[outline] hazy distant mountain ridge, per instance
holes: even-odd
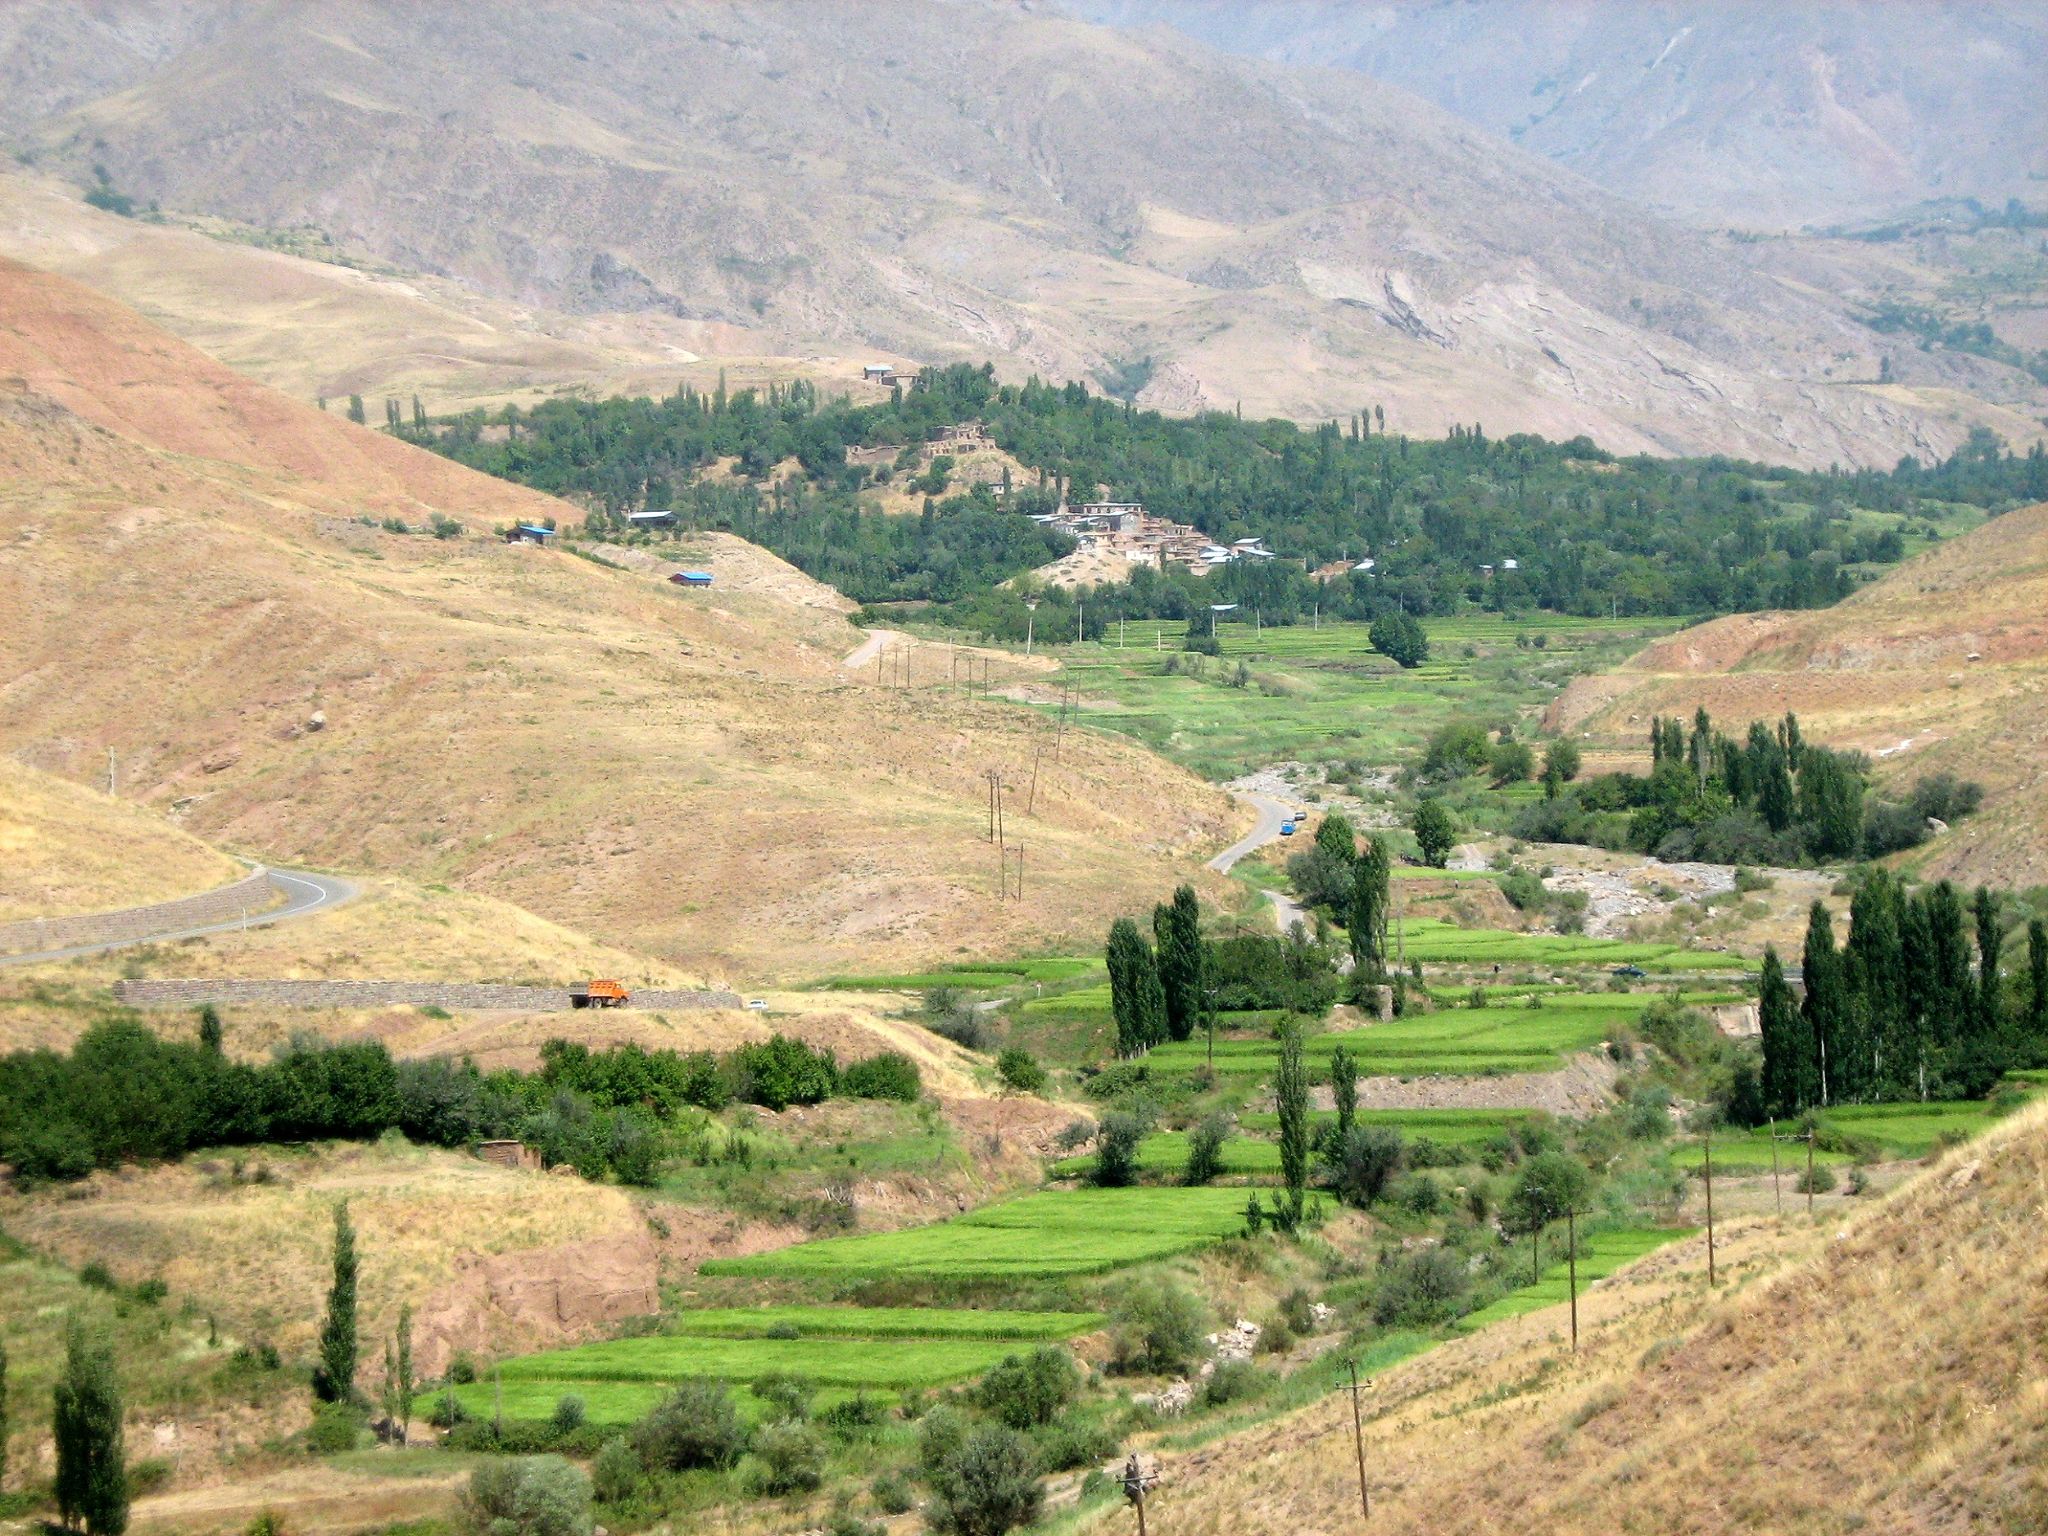
[[[1656,210],[1713,224],[1795,227],[1885,215],[1931,197],[1975,198],[1994,206],[2013,196],[2048,202],[2048,9],[2027,0],[1780,0],[1764,4],[1709,0],[1599,3],[1583,0],[1390,0],[1364,6],[1337,0],[1065,0],[1073,13],[1121,26],[1170,25],[1217,47],[1292,64],[1346,67],[1400,86]]]

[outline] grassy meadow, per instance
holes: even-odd
[[[1587,1285],[1672,1242],[1691,1235],[1694,1229],[1662,1227],[1619,1227],[1582,1235],[1576,1270],[1581,1292]],[[1540,1270],[1540,1279],[1511,1291],[1461,1319],[1458,1326],[1463,1332],[1569,1300],[1570,1263],[1561,1257]]]

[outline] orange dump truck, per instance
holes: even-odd
[[[585,983],[571,985],[570,992],[573,1007],[623,1007],[630,999],[630,992],[616,979],[595,979]]]

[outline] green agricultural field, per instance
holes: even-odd
[[[1516,619],[1484,614],[1423,621],[1433,652],[1424,667],[1405,672],[1371,648],[1363,623],[1257,629],[1249,624],[1222,624],[1216,632],[1224,654],[1207,660],[1199,675],[1162,670],[1169,656],[1180,669],[1189,660],[1179,650],[1184,626],[1149,622],[1109,630],[1103,643],[1059,647],[1067,677],[1092,704],[1082,716],[1090,724],[1130,735],[1209,778],[1226,780],[1278,759],[1386,764],[1410,757],[1435,728],[1456,715],[1511,716],[1546,703],[1563,680],[1617,661],[1652,637],[1678,627],[1679,619],[1612,621],[1544,615]],[[1251,673],[1246,687],[1233,686],[1240,661]]]
[[[1990,1128],[2000,1117],[1983,1101],[1938,1101],[1934,1102],[1844,1106],[1830,1109],[1822,1116],[1826,1125],[1848,1136],[1866,1138],[1877,1145],[1883,1158],[1897,1160],[1924,1157],[1942,1140],[1970,1138]],[[1770,1128],[1766,1127],[1748,1131],[1730,1130],[1715,1134],[1713,1147],[1716,1170],[1768,1168],[1771,1162]],[[1705,1156],[1698,1140],[1689,1139],[1671,1148],[1672,1163],[1685,1168],[1701,1168]],[[1778,1149],[1781,1165],[1789,1172],[1804,1164],[1806,1154],[1803,1142],[1781,1141]],[[1816,1163],[1841,1164],[1854,1161],[1850,1154],[1822,1149],[1815,1152]],[[1797,1125],[1786,1121],[1778,1127],[1781,1137],[1797,1130]]]
[[[1476,966],[1495,964],[1564,967],[1614,967],[1632,964],[1651,972],[1752,970],[1755,964],[1736,955],[1688,950],[1676,945],[1462,927],[1435,919],[1420,919],[1404,924],[1403,951],[1406,957],[1426,964]]]
[[[561,1397],[574,1396],[583,1401],[587,1421],[602,1426],[627,1426],[642,1418],[671,1392],[673,1383],[543,1378],[516,1380],[507,1378],[501,1388],[485,1380],[453,1389],[457,1400],[470,1419],[490,1420],[500,1410],[507,1422],[544,1422],[551,1418]],[[756,1423],[767,1417],[771,1407],[742,1385],[733,1385],[733,1402],[743,1422]],[[813,1409],[822,1409],[864,1394],[864,1389],[833,1387],[820,1389],[813,1401]],[[438,1389],[415,1398],[415,1418],[428,1419],[442,1394]]]
[[[1482,1008],[1450,1007],[1353,1030],[1312,1035],[1303,1043],[1313,1079],[1326,1083],[1328,1057],[1340,1044],[1352,1053],[1363,1076],[1465,1075],[1548,1071],[1562,1066],[1568,1056],[1600,1045],[1610,1025],[1631,1020],[1656,999],[1647,993],[1539,993],[1533,1009],[1519,1002],[1490,1002]],[[1235,1077],[1269,1078],[1278,1067],[1277,1042],[1263,1039],[1217,1041],[1214,1056],[1216,1072]],[[1158,1071],[1194,1070],[1206,1060],[1206,1042],[1198,1038],[1155,1047],[1145,1059]],[[1686,1001],[1702,1003],[1724,1000],[1720,995],[1690,997]]]
[[[1102,1327],[1106,1319],[1100,1313],[1074,1312],[789,1305],[706,1309],[683,1312],[670,1322],[666,1332],[683,1337],[764,1338],[772,1331],[810,1337],[856,1339],[995,1339],[1016,1343],[1061,1340]]]
[[[822,1386],[877,1389],[927,1388],[978,1374],[1023,1346],[1016,1340],[978,1338],[818,1338],[779,1339],[659,1335],[607,1341],[507,1360],[501,1368],[504,1381],[568,1381],[669,1383],[689,1377],[745,1382],[771,1372],[793,1373]]]
[[[1277,1174],[1280,1169],[1279,1146],[1273,1141],[1235,1136],[1225,1140],[1221,1153],[1223,1176]],[[1138,1168],[1145,1174],[1177,1176],[1186,1166],[1189,1138],[1185,1132],[1161,1132],[1143,1138],[1138,1150]],[[1059,1160],[1053,1167],[1052,1172],[1059,1177],[1083,1177],[1095,1164],[1094,1154],[1083,1154]]]
[[[973,991],[986,991],[1028,983],[1064,983],[1104,970],[1100,958],[1058,956],[1002,961],[976,961],[918,972],[832,977],[815,984],[821,989],[867,991],[900,990],[927,990],[946,986]]]
[[[706,1274],[851,1279],[879,1276],[949,1280],[998,1279],[1098,1273],[1198,1249],[1242,1230],[1244,1198],[1241,1190],[1151,1188],[1120,1190],[1052,1190],[992,1205],[946,1222],[897,1232],[824,1239],[769,1253],[706,1262]]]
[[[1360,1109],[1356,1113],[1356,1123],[1362,1126],[1377,1126],[1393,1129],[1408,1140],[1424,1139],[1455,1148],[1476,1148],[1520,1122],[1536,1117],[1533,1111],[1506,1109],[1441,1108],[1433,1109]],[[1278,1115],[1268,1112],[1243,1115],[1239,1122],[1245,1129],[1277,1133]],[[1310,1116],[1314,1127],[1334,1122],[1334,1113],[1318,1111]]]
[[[1578,1284],[1582,1292],[1591,1281],[1604,1277],[1664,1245],[1691,1235],[1695,1228],[1616,1228],[1583,1236],[1577,1267]],[[1569,1300],[1570,1268],[1563,1259],[1543,1269],[1538,1282],[1520,1287],[1460,1320],[1459,1329],[1468,1331]]]

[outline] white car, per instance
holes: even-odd
[[[769,1005],[765,999],[756,998],[748,1000],[745,1005],[749,1011],[766,1011]]]

